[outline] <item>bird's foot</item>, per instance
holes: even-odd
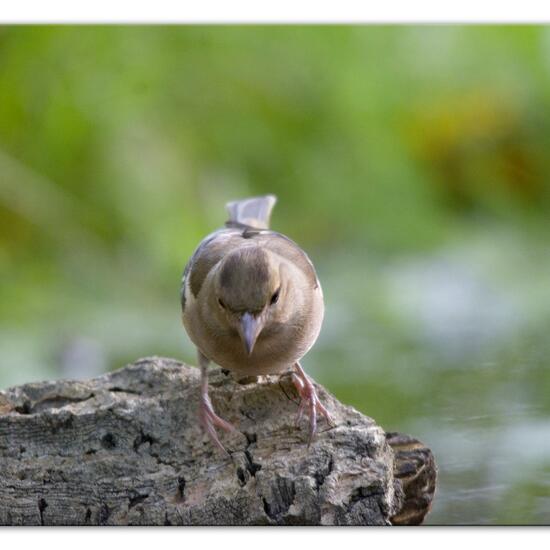
[[[297,372],[292,373],[292,379],[301,399],[296,420],[296,426],[300,423],[304,412],[307,408],[310,424],[308,446],[310,445],[317,430],[317,423],[318,413],[325,417],[328,423],[332,426],[334,423],[330,414],[318,398],[314,385],[304,371],[300,368]]]
[[[217,415],[214,410],[208,394],[206,394],[201,396],[199,415],[200,423],[202,428],[207,434],[218,449],[227,456],[231,456],[229,454],[219,439],[215,428],[218,427],[229,432],[237,430],[234,426]]]

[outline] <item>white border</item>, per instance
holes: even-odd
[[[349,0],[301,2],[285,0],[269,3],[259,0],[205,0],[195,3],[173,0],[157,0],[147,3],[125,0],[96,0],[92,2],[69,0],[19,0],[11,3],[5,0],[0,8],[0,23],[247,23],[433,23],[550,23],[550,3],[543,0],[524,0],[512,2],[487,0],[464,0],[457,2],[426,0]],[[22,547],[23,542],[32,542],[34,548],[79,549],[118,546],[122,543],[126,547],[169,547],[204,548],[211,543],[215,548],[227,550],[240,549],[254,541],[276,547],[284,546],[323,549],[393,546],[439,550],[449,544],[474,548],[492,546],[501,548],[530,546],[533,542],[548,539],[549,529],[458,529],[422,528],[374,529],[363,528],[341,529],[204,529],[179,529],[2,529],[2,537],[5,548]]]
[[[502,549],[531,547],[540,548],[547,547],[536,543],[548,542],[548,528],[425,528],[419,527],[391,528],[354,527],[326,528],[321,527],[299,528],[198,528],[188,527],[184,528],[98,528],[9,529],[2,531],[2,540],[6,548],[18,547],[63,550],[97,550],[99,544],[102,550],[132,548],[137,550],[153,548],[239,550],[246,548],[267,550],[285,548],[325,550],[364,548],[407,548],[411,550],[434,550],[464,548],[467,544],[468,550],[492,548]]]
[[[11,2],[4,0],[0,8],[0,22],[5,23],[248,23],[442,23],[537,23],[550,22],[550,3],[545,0],[498,1],[494,0],[336,0],[280,0],[271,2],[259,0],[205,0],[194,2],[182,0],[157,0],[146,2],[135,0],[19,0]]]

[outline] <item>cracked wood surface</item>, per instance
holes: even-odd
[[[373,420],[342,404],[317,384],[319,395],[335,420],[334,428],[321,421],[318,433],[311,446],[307,447],[307,418],[300,427],[294,426],[299,399],[289,376],[271,377],[241,385],[219,369],[211,369],[210,394],[217,412],[237,428],[237,432],[220,435],[232,458],[223,457],[201,432],[196,419],[199,389],[199,371],[174,360],[152,357],[89,381],[58,381],[29,384],[0,392],[0,525],[374,525],[420,523],[430,507],[435,488],[435,465],[430,451],[419,442],[403,434],[386,434]]]

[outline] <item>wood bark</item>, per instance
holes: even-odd
[[[28,384],[0,392],[0,525],[380,525],[421,523],[430,507],[434,493],[436,469],[431,452],[414,438],[400,434],[387,434],[373,420],[342,404],[317,384],[318,394],[336,421],[332,428],[321,419],[317,435],[308,448],[307,417],[296,427],[295,422],[299,399],[289,376],[263,378],[247,384],[238,383],[218,368],[210,370],[210,395],[217,413],[238,428],[235,432],[220,435],[231,456],[225,458],[202,433],[196,419],[199,388],[199,370],[171,359],[154,357],[140,360],[122,369],[87,381],[56,381]]]

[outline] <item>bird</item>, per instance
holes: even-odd
[[[230,217],[223,227],[206,236],[200,243],[187,263],[183,274],[180,293],[183,325],[190,339],[196,347],[201,380],[200,385],[199,416],[201,426],[216,447],[228,455],[217,434],[216,427],[229,432],[235,430],[234,426],[216,414],[208,394],[208,368],[211,362],[232,373],[236,379],[290,373],[300,398],[296,423],[300,422],[306,409],[309,416],[309,445],[316,433],[318,416],[322,415],[331,426],[332,419],[328,411],[318,398],[313,382],[303,369],[300,362],[317,340],[324,316],[323,292],[313,264],[305,252],[290,238],[269,228],[271,213],[277,199],[274,194],[231,201],[225,205]]]

